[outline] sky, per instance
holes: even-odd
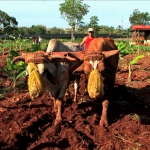
[[[61,28],[70,28],[67,21],[61,18],[60,11],[59,12],[60,4],[65,2],[65,0],[16,0],[18,1],[12,0],[0,0],[0,10],[5,12],[6,13],[10,16],[15,17],[18,22],[18,27],[30,27],[33,25],[43,25],[47,27],[48,28],[56,27]],[[128,0],[104,0],[106,1],[100,0],[85,0],[82,2],[86,4],[91,7],[89,7],[89,12],[84,17],[83,22],[87,23],[88,24],[90,20],[91,16],[97,16],[99,20],[98,24],[103,25],[112,26],[116,28],[120,25],[125,29],[129,28],[130,26],[129,18],[135,9],[137,9],[141,12],[146,12],[150,13],[150,1]]]

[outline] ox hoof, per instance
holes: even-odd
[[[104,119],[106,120],[100,120],[100,124],[99,122],[100,127],[107,128],[108,126],[108,120]]]
[[[55,119],[54,125],[57,126],[60,124],[61,124],[62,120],[62,119],[57,120],[59,119]]]

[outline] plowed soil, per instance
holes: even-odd
[[[133,66],[132,79],[131,83],[126,83],[128,75],[128,64],[131,59],[135,57],[134,55],[125,56],[122,60],[119,61],[118,70],[116,77],[116,81],[113,94],[111,99],[112,103],[109,110],[109,127],[106,129],[100,128],[99,123],[101,112],[101,103],[92,102],[85,90],[86,87],[80,79],[80,85],[77,100],[78,98],[77,104],[72,101],[73,87],[72,89],[73,84],[71,81],[69,88],[69,93],[65,96],[63,105],[62,116],[63,120],[61,124],[55,127],[54,124],[55,115],[52,111],[53,107],[53,103],[52,99],[48,93],[44,93],[43,97],[36,98],[32,103],[28,93],[26,79],[22,79],[24,84],[20,85],[16,90],[10,89],[11,81],[0,71],[0,149],[3,150],[150,150],[150,56],[145,53],[145,57],[143,59],[139,60],[137,64]],[[0,55],[0,66],[6,68],[6,59],[7,55]]]

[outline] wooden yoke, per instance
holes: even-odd
[[[43,63],[49,61],[53,63],[54,62],[73,62],[82,61],[77,57],[76,56],[80,56],[85,54],[81,51],[75,52],[51,52],[38,51],[36,52],[24,52],[19,56],[15,57],[12,62],[13,63],[19,60],[24,60],[26,64],[27,63],[32,62],[36,64]],[[73,54],[75,53],[75,55]]]

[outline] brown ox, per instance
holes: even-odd
[[[110,99],[110,97],[112,93],[115,81],[115,77],[117,69],[119,54],[116,45],[115,45],[113,40],[109,38],[95,38],[94,40],[90,42],[90,44],[85,53],[79,56],[75,54],[73,55],[76,57],[81,60],[84,60],[82,64],[74,71],[74,74],[83,73],[89,75],[90,73],[93,69],[97,69],[102,76],[104,77],[105,93],[103,97],[102,98],[102,113],[100,121],[100,126],[102,126],[107,127],[108,125],[107,113]]]

